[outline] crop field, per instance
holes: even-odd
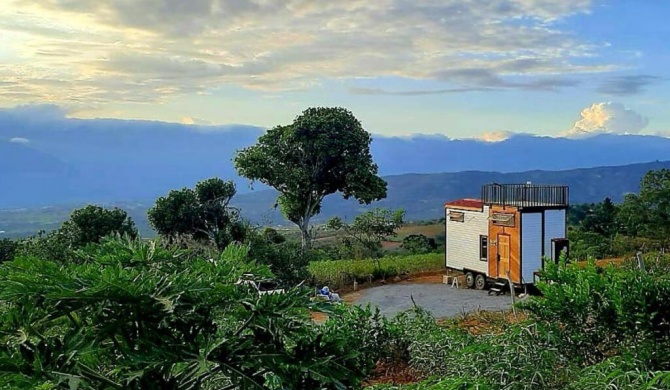
[[[309,266],[309,272],[315,285],[326,285],[336,288],[347,285],[352,284],[354,280],[361,282],[366,281],[370,278],[377,279],[384,277],[392,277],[404,273],[408,274],[443,270],[444,266],[444,257],[442,253],[431,253],[427,254],[400,256],[389,256],[379,259],[320,261],[312,262]]]

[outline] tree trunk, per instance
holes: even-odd
[[[309,218],[304,218],[306,219],[303,219],[302,223],[298,225],[301,231],[302,245],[302,247],[303,251],[307,249],[311,248],[311,237],[309,231]]]

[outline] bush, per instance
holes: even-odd
[[[230,245],[215,259],[191,258],[186,250],[163,247],[158,241],[106,239],[99,245],[92,244],[79,251],[81,262],[56,262],[18,255],[9,266],[0,267],[0,359],[2,363],[0,382],[7,388],[76,388],[82,390],[109,388],[140,389],[194,389],[219,388],[294,389],[340,389],[358,387],[373,359],[370,343],[361,351],[361,343],[375,331],[375,319],[365,314],[334,312],[328,325],[321,327],[313,324],[308,313],[310,290],[288,289],[285,294],[260,295],[234,283],[245,273],[271,277],[268,267],[251,265],[245,261],[247,249],[239,245]],[[369,325],[359,322],[367,317]],[[368,329],[362,336],[357,332]]]
[[[4,263],[4,262],[13,260],[15,254],[17,249],[18,244],[14,241],[7,239],[2,239],[0,242],[0,264]]]
[[[266,227],[263,231],[263,235],[266,240],[272,243],[276,244],[280,244],[286,241],[286,238],[275,229],[268,227]]]
[[[422,234],[412,234],[405,237],[402,241],[401,248],[411,254],[422,254],[431,252],[436,250],[437,246],[435,239],[429,238]]]
[[[333,337],[339,339],[346,340],[341,353],[345,354],[352,350],[360,352],[355,363],[361,373],[369,373],[377,362],[388,357],[388,346],[390,339],[387,319],[381,315],[379,309],[375,308],[355,306],[351,307],[338,306],[333,309],[337,316],[332,316],[322,327],[326,339]]]
[[[544,297],[533,299],[523,306],[541,323],[553,328],[565,337],[565,352],[586,364],[600,363],[606,357],[626,352],[637,360],[649,360],[651,369],[666,369],[670,368],[670,318],[670,279],[666,273],[654,273],[630,267],[616,268],[611,265],[605,268],[598,268],[592,260],[583,269],[561,263],[557,265],[549,264],[544,276],[553,283],[541,283],[537,285]],[[648,346],[652,346],[656,353],[650,353]]]
[[[259,264],[267,265],[279,281],[286,286],[294,286],[309,278],[309,273],[307,269],[311,258],[311,252],[305,251],[301,248],[300,244],[292,242],[285,242],[278,244],[267,238],[264,232],[259,233],[250,231],[247,238],[246,244],[249,248],[249,258]]]
[[[47,260],[61,262],[73,262],[78,261],[78,257],[67,236],[63,234],[58,230],[47,233],[41,230],[36,236],[20,241],[16,249],[16,256],[31,257]]]

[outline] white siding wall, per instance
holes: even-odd
[[[541,270],[542,266],[542,212],[538,213],[522,213],[521,236],[521,241],[522,253],[521,262],[523,282],[528,283],[533,283],[534,279],[532,274],[536,271]]]
[[[488,206],[484,206],[483,211],[472,211],[456,209],[446,209],[446,266],[452,268],[461,270],[465,268],[483,273],[488,275],[488,262],[480,260],[480,235],[488,236],[488,220],[489,210]],[[465,213],[464,222],[449,221],[449,210],[451,210]]]
[[[551,258],[551,240],[555,238],[565,238],[566,226],[566,210],[545,210],[545,220],[544,257]]]

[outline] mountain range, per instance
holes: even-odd
[[[326,198],[320,214],[313,219],[315,223],[323,222],[330,217],[337,216],[350,220],[361,212],[373,207],[402,208],[406,211],[406,220],[415,221],[441,218],[444,212],[443,205],[445,201],[466,197],[479,197],[481,186],[490,182],[509,183],[561,184],[570,186],[570,200],[572,204],[598,202],[609,196],[614,202],[620,202],[627,193],[638,192],[640,179],[650,170],[670,169],[670,161],[619,166],[601,167],[556,171],[537,170],[514,173],[471,171],[454,173],[393,175],[384,177],[388,184],[388,194],[387,198],[368,206],[359,205],[355,200],[345,200],[335,194]],[[5,231],[5,236],[29,236],[42,229],[54,229],[67,219],[72,210],[84,204],[16,209],[0,211],[0,231]],[[278,194],[270,188],[236,195],[230,205],[240,209],[243,217],[256,224],[289,226],[274,205]],[[152,202],[105,203],[104,206],[118,206],[126,209],[138,225],[143,236],[154,235],[147,223],[146,213]]]
[[[265,129],[242,125],[206,126],[135,120],[68,118],[63,110],[54,106],[22,106],[12,109],[0,109],[0,209],[47,206],[90,202],[151,201],[172,189],[193,186],[197,181],[215,176],[236,182],[239,194],[252,193],[268,188],[258,184],[251,187],[248,180],[237,176],[232,161],[236,151],[254,143]],[[588,167],[639,163],[668,158],[670,139],[656,136],[602,134],[578,139],[517,134],[499,142],[487,142],[477,139],[452,139],[442,136],[389,137],[374,135],[371,150],[382,176],[469,171],[519,172],[534,169],[554,171]]]

